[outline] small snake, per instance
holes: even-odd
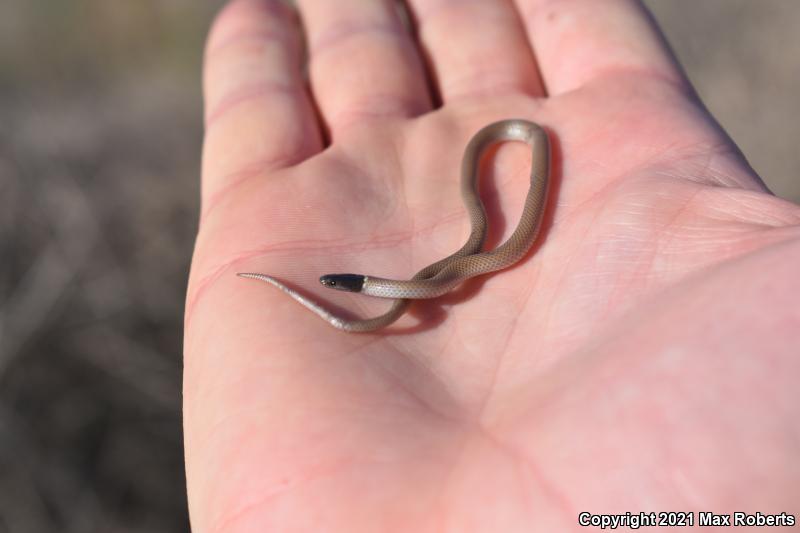
[[[392,324],[405,312],[411,300],[433,298],[443,295],[467,279],[507,268],[525,256],[537,238],[541,224],[550,176],[550,148],[547,133],[538,125],[520,118],[496,122],[484,127],[471,139],[464,153],[462,164],[461,192],[471,223],[471,233],[465,245],[453,254],[424,268],[409,280],[393,280],[357,274],[329,274],[321,277],[320,282],[326,287],[378,297],[396,299],[387,313],[373,318],[351,320],[338,316],[270,276],[256,273],[237,273],[241,277],[257,279],[271,284],[281,290],[334,327],[349,332],[371,332]],[[532,146],[532,166],[529,189],[519,224],[506,242],[491,251],[481,251],[486,235],[487,222],[485,211],[477,190],[480,160],[490,145],[503,141],[522,141]]]

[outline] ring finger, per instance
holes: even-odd
[[[357,121],[374,117],[399,116],[415,116],[431,109],[431,101],[421,60],[411,37],[402,22],[393,0],[298,0],[308,34],[310,71],[312,89],[323,116],[333,135]]]

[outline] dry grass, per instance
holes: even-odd
[[[189,0],[118,2],[99,0],[6,0],[0,7],[0,211],[2,266],[0,277],[0,532],[188,531],[183,471],[180,402],[183,299],[198,207],[198,157],[201,139],[199,68],[202,39],[212,8]]]

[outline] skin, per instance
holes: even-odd
[[[188,290],[185,337],[185,440],[188,490],[193,532],[320,531],[510,532],[579,531],[578,512],[701,511],[800,512],[800,305],[800,207],[773,196],[701,104],[640,5],[631,0],[495,1],[410,0],[417,36],[406,33],[387,0],[298,0],[299,15],[276,1],[236,0],[224,8],[211,30],[205,59],[206,128],[202,216]],[[354,336],[335,330],[273,288],[234,276],[244,270],[278,276],[327,303],[366,316],[385,309],[387,303],[319,288],[319,274],[347,271],[402,278],[459,248],[469,231],[458,190],[459,159],[470,136],[492,120],[523,117],[548,127],[555,144],[554,179],[542,237],[529,256],[508,271],[469,282],[448,297],[417,305],[387,332]],[[492,247],[513,230],[528,183],[529,155],[523,146],[501,147],[484,170]],[[308,88],[302,79],[300,19],[310,56]]]

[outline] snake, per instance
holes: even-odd
[[[359,274],[327,274],[320,277],[319,282],[328,288],[395,300],[389,310],[379,316],[363,319],[350,319],[340,316],[273,277],[261,273],[239,272],[237,276],[263,281],[276,287],[335,328],[348,332],[359,333],[374,332],[392,324],[403,315],[412,301],[442,296],[470,278],[506,269],[524,258],[537,239],[540,232],[551,175],[551,151],[549,138],[545,129],[533,122],[522,119],[508,119],[492,123],[479,130],[470,140],[464,152],[461,167],[461,196],[470,220],[471,232],[465,244],[458,250],[445,258],[425,267],[408,280],[397,280]],[[482,251],[487,232],[487,216],[478,191],[480,162],[491,146],[506,141],[524,142],[532,147],[532,162],[529,187],[519,223],[509,238],[493,250]]]

